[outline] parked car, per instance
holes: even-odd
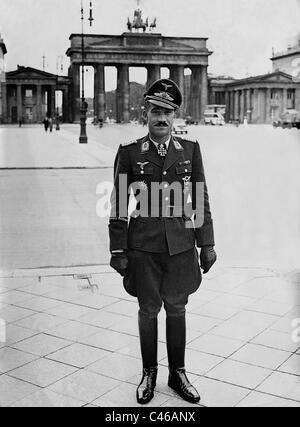
[[[273,124],[274,127],[282,127],[283,129],[288,128],[297,127],[295,128],[300,129],[300,114],[297,110],[291,109],[283,113],[278,120],[274,121]]]
[[[188,130],[185,121],[182,119],[175,119],[173,125],[173,131],[176,135],[178,133],[183,134],[187,134],[188,132]]]
[[[218,112],[206,111],[205,111],[204,115],[205,125],[217,125],[221,126],[225,125],[225,120],[222,114]]]

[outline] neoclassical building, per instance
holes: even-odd
[[[278,70],[271,73],[237,80],[219,78],[214,78],[210,79],[210,104],[222,104],[226,105],[226,121],[238,120],[243,123],[245,116],[249,123],[264,124],[273,123],[280,115],[288,109],[295,109],[300,111],[300,83],[294,80],[290,74]]]
[[[46,115],[54,117],[56,114],[56,93],[61,90],[63,103],[62,112],[63,120],[69,122],[71,118],[69,107],[70,103],[70,81],[68,77],[59,76],[29,67],[18,66],[17,70],[6,73],[6,81],[4,85],[3,104],[3,118],[6,123],[17,123],[20,119],[24,123],[41,123]]]

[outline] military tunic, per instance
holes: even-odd
[[[171,289],[193,293],[201,283],[201,276],[198,260],[198,256],[195,246],[201,247],[214,244],[214,235],[208,195],[199,143],[184,139],[172,137],[170,141],[168,151],[165,158],[160,157],[153,142],[147,136],[127,145],[120,146],[115,160],[114,171],[114,190],[111,198],[112,212],[109,224],[110,246],[111,251],[123,249],[127,251],[129,259],[128,272],[124,279],[125,289],[132,295],[137,296],[141,272],[140,267],[134,268],[135,263],[147,264],[147,272],[143,276],[143,281],[148,275],[149,287],[153,281],[161,280],[165,281],[164,290]],[[138,209],[132,214],[128,225],[128,211],[129,193],[128,189],[133,183],[140,190],[139,194],[145,193],[148,210],[145,215]],[[203,209],[201,226],[194,227],[189,210],[184,207],[189,205],[192,213],[195,209],[197,190],[196,183],[202,183],[203,193],[202,207]],[[160,254],[169,257],[169,263],[173,264],[166,280],[166,275],[154,277],[151,272],[156,273],[154,258],[150,261],[149,256],[156,253],[156,259]],[[160,185],[160,194],[159,198],[153,196],[153,185]],[[174,185],[180,188],[181,198],[176,197],[174,192],[170,191]],[[126,177],[126,187],[122,186],[120,179]],[[190,204],[186,203],[190,194]],[[123,199],[123,207],[119,201]],[[164,270],[169,270],[165,265]],[[144,256],[148,261],[143,260]]]

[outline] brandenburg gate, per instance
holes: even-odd
[[[160,77],[162,67],[169,68],[170,76],[179,86],[189,105],[189,112],[193,119],[200,122],[203,118],[203,114],[208,101],[208,76],[207,72],[208,58],[212,53],[207,48],[207,38],[169,37],[165,37],[158,33],[142,33],[129,31],[119,36],[113,35],[84,35],[84,65],[94,67],[94,96],[95,116],[99,119],[105,119],[105,66],[114,66],[117,70],[117,121],[127,123],[129,119],[129,67],[145,67],[147,71],[147,86]],[[70,37],[71,45],[67,52],[70,59],[69,77],[71,78],[72,119],[76,123],[80,118],[80,69],[82,62],[82,34],[72,34]],[[191,84],[189,93],[185,93],[185,80],[184,76],[185,68],[189,68],[191,72]]]

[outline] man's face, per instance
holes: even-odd
[[[150,135],[155,138],[161,139],[170,135],[172,131],[173,124],[175,116],[175,111],[165,108],[153,105],[149,105],[147,112],[148,123]]]

